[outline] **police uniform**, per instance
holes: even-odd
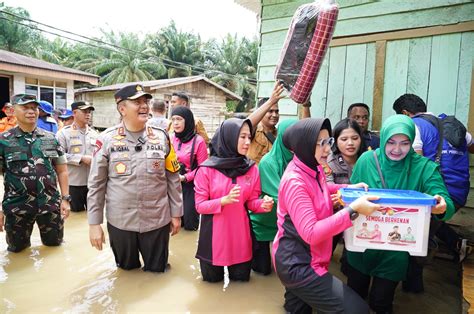
[[[106,212],[107,224],[111,245],[118,266],[125,269],[131,269],[140,267],[138,247],[145,263],[144,270],[157,271],[164,271],[168,258],[168,248],[171,217],[181,217],[183,213],[182,192],[178,171],[179,167],[173,148],[165,131],[159,128],[147,124],[144,132],[128,132],[122,123],[101,133],[97,140],[88,183],[89,190],[88,197],[88,219],[90,226],[103,223],[104,204],[107,208]]]
[[[81,211],[87,208],[87,182],[91,166],[81,163],[81,158],[85,155],[92,156],[93,152],[95,148],[95,144],[98,134],[94,129],[86,125],[85,129],[80,129],[74,122],[72,125],[66,126],[59,131],[56,136],[66,155],[68,167],[69,185],[69,191],[72,198],[71,207],[71,211]]]
[[[0,160],[4,177],[4,197],[2,206],[5,217],[5,227],[8,250],[14,252],[19,252],[30,245],[30,237],[35,220],[38,225],[43,245],[58,246],[63,240],[63,221],[60,210],[61,197],[57,187],[58,183],[54,165],[66,164],[66,160],[62,148],[52,133],[37,128],[31,133],[24,132],[17,126],[1,134],[0,139]]]

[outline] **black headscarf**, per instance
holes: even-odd
[[[183,118],[185,122],[185,126],[183,131],[179,133],[175,132],[175,136],[183,143],[190,142],[188,141],[192,140],[195,134],[195,124],[194,117],[192,112],[189,108],[182,106],[178,106],[173,109],[171,114],[172,116],[176,115],[181,117]]]
[[[228,177],[233,179],[246,173],[254,163],[245,156],[238,153],[238,149],[237,149],[240,131],[245,122],[247,123],[252,133],[251,121],[234,118],[223,121],[211,141],[212,145],[212,155],[203,163],[199,166],[214,168]]]
[[[326,129],[331,135],[331,127],[330,120],[326,118],[307,118],[299,121],[295,124],[287,128],[283,136],[283,144],[290,150],[307,166],[312,169],[317,171],[318,162],[315,157],[315,151],[319,134],[322,129]]]

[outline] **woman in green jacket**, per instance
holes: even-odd
[[[434,219],[443,220],[449,220],[454,212],[454,204],[450,198],[440,173],[438,165],[430,160],[415,153],[412,146],[415,135],[415,125],[409,117],[402,115],[396,115],[388,118],[381,128],[380,148],[375,151],[387,189],[415,190],[434,196],[437,201],[437,205],[433,206],[431,212]],[[398,283],[406,278],[409,256],[408,252],[375,250],[369,249],[362,253],[348,252],[347,256],[348,264],[348,286],[354,290],[363,298],[369,297],[369,304],[372,310],[378,313],[391,313],[395,290]],[[354,167],[351,178],[351,182],[366,182],[370,188],[384,188],[375,162],[374,151],[368,151],[361,156]],[[372,279],[372,285],[369,292],[369,287]]]
[[[282,140],[283,134],[287,128],[297,122],[297,120],[285,120],[280,122],[277,128],[278,135],[270,151],[261,160],[258,167],[260,175],[262,192],[262,196],[267,195],[272,197],[274,201],[274,205],[271,212],[263,214],[259,214],[249,213],[253,229],[257,242],[257,247],[254,249],[252,263],[252,270],[265,275],[271,274],[271,265],[270,244],[273,241],[277,231],[277,218],[276,214],[278,197],[278,190],[281,178],[288,164],[293,158],[293,153],[288,150],[283,144]]]

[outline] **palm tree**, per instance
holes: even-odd
[[[147,36],[147,45],[153,50],[155,55],[162,59],[167,68],[167,77],[169,78],[189,76],[193,74],[193,66],[203,62],[202,45],[200,37],[191,33],[182,32],[177,30],[175,22],[171,21],[169,26],[165,27],[158,33]]]
[[[254,105],[254,101],[256,90],[256,77],[258,46],[258,41],[255,39],[251,41],[245,38],[240,39],[235,35],[228,34],[219,45],[215,40],[209,41],[206,46],[206,66],[212,69],[205,74],[217,83],[242,96],[243,100],[237,106],[236,111],[243,111]]]
[[[101,40],[120,48],[95,48],[88,46],[82,46],[79,52],[80,58],[75,64],[76,68],[96,74],[101,76],[101,85],[108,85],[127,82],[153,80],[163,76],[166,72],[166,69],[160,60],[151,56],[151,52],[146,46],[144,41],[140,40],[136,34],[130,33],[116,33],[112,31],[107,32],[103,31],[103,37]]]
[[[11,7],[5,6],[3,2],[0,2],[0,10],[5,11],[0,13],[0,48],[10,51],[26,55],[32,55],[33,48],[42,37],[41,33],[37,30],[34,29],[35,25],[29,21],[23,20],[30,18],[29,12],[21,7]]]

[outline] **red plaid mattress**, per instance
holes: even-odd
[[[331,0],[322,0],[314,3],[304,5],[298,8],[293,18],[276,71],[276,78],[279,79],[290,92],[290,98],[299,103],[305,103],[310,96],[322,63],[334,31],[338,14],[338,6]]]

